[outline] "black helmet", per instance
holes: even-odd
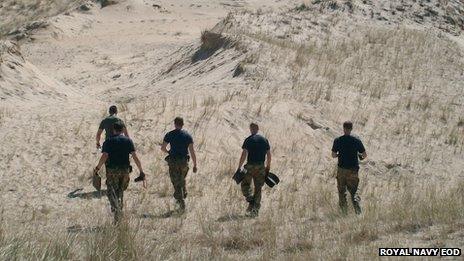
[[[265,180],[265,182],[268,186],[272,188],[273,187],[279,183],[280,181],[280,179],[274,174],[270,172],[266,175]]]

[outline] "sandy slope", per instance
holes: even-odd
[[[297,240],[296,231],[315,231],[312,239],[328,251],[331,242],[339,240],[336,235],[319,232],[332,224],[336,211],[335,182],[333,178],[334,162],[328,156],[332,140],[340,133],[340,123],[352,118],[357,127],[356,131],[365,141],[370,157],[364,164],[361,191],[372,210],[395,204],[398,194],[410,192],[425,200],[424,190],[433,186],[440,195],[464,180],[461,161],[462,157],[463,100],[462,96],[463,38],[458,18],[460,9],[454,15],[455,25],[443,22],[448,9],[435,7],[438,17],[428,16],[416,20],[429,6],[414,6],[398,11],[401,1],[392,1],[388,6],[375,3],[363,4],[359,1],[350,9],[339,0],[336,10],[322,2],[299,10],[293,9],[301,1],[190,1],[170,1],[129,0],[101,9],[93,3],[89,11],[75,11],[50,18],[47,27],[33,33],[32,39],[22,40],[20,50],[8,43],[1,54],[0,89],[0,137],[4,149],[0,150],[1,188],[4,230],[11,235],[18,225],[31,226],[40,233],[46,228],[65,235],[66,227],[99,225],[110,219],[106,200],[91,198],[67,198],[68,193],[83,187],[83,193],[92,192],[88,178],[98,157],[93,138],[99,121],[110,104],[118,103],[149,175],[150,187],[145,191],[132,183],[128,191],[127,212],[141,226],[147,242],[163,240],[186,243],[182,252],[162,252],[155,258],[201,258],[203,247],[208,249],[219,235],[229,236],[247,223],[277,233],[274,259],[294,255],[281,250]],[[277,190],[264,189],[263,219],[256,221],[233,219],[244,207],[238,188],[229,178],[236,166],[242,140],[247,134],[247,123],[257,120],[273,145],[274,169],[284,180]],[[170,184],[159,146],[163,133],[171,128],[171,121],[178,114],[187,119],[186,127],[194,136],[200,160],[198,174],[190,176],[189,211],[184,219],[138,219],[143,214],[156,217],[173,207]],[[424,226],[416,235],[401,230],[396,234],[380,233],[371,248],[379,244],[404,242],[422,246],[441,244],[462,247],[462,229],[458,228],[436,240],[426,239],[447,224]],[[201,51],[199,38],[202,30],[212,28],[226,16],[213,30],[224,35],[229,43],[200,59],[193,58]],[[224,243],[217,258],[265,257],[266,244],[241,251]],[[324,255],[302,247],[315,257],[339,257],[340,252]],[[347,253],[350,258],[359,254],[373,257],[366,248]],[[244,67],[244,73],[233,78],[237,65]],[[342,219],[340,227],[356,220]],[[275,231],[268,228],[269,219],[276,225]],[[76,258],[85,259],[86,255],[81,253]]]
[[[212,27],[231,9],[256,5],[238,1],[198,1],[188,5],[181,1],[157,1],[161,8],[153,7],[151,1],[134,0],[101,9],[95,4],[89,3],[91,11],[76,11],[51,18],[46,29],[35,32],[31,40],[23,41],[20,49],[7,42],[2,50],[2,103],[1,134],[2,144],[6,149],[1,152],[2,183],[10,185],[2,188],[3,208],[7,223],[25,223],[37,212],[49,214],[55,218],[66,216],[72,220],[81,218],[79,214],[95,204],[106,206],[106,201],[93,202],[65,200],[67,194],[77,188],[91,190],[87,178],[98,157],[93,136],[99,122],[106,112],[108,106],[115,103],[121,106],[123,118],[132,117],[124,113],[125,104],[133,99],[146,96],[143,91],[127,95],[140,81],[144,82],[159,71],[163,71],[166,57],[180,47],[197,41],[201,30]],[[155,119],[164,122],[162,126],[150,125],[151,119],[139,117],[138,113],[133,115],[145,129],[133,138],[140,146],[143,161],[150,171],[163,162],[153,162],[154,152],[159,158],[158,143],[175,113]],[[171,93],[174,89],[157,86],[158,92]],[[161,96],[153,95],[150,99],[153,104],[159,104]],[[141,136],[150,137],[150,143],[141,143]],[[18,69],[10,68],[13,62]],[[142,72],[144,79],[139,79]],[[156,170],[157,176],[162,174]],[[129,125],[135,124],[129,120]]]

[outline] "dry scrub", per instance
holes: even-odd
[[[0,21],[0,37],[28,23],[44,18],[50,17],[64,12],[74,7],[76,7],[85,0],[12,0],[7,0],[0,3],[0,17],[3,17]]]
[[[147,260],[263,260],[376,259],[379,247],[464,247],[464,197],[462,169],[463,145],[462,46],[441,29],[402,25],[389,26],[382,20],[374,19],[367,25],[342,12],[324,10],[309,14],[312,6],[282,13],[240,12],[230,15],[209,33],[204,33],[201,42],[181,48],[165,59],[145,61],[150,65],[136,67],[134,78],[121,76],[118,81],[112,80],[118,89],[100,95],[118,103],[121,117],[125,120],[148,175],[149,188],[145,190],[131,182],[125,198],[126,221],[119,227],[112,226],[107,199],[94,194],[88,179],[98,157],[94,141],[97,124],[106,113],[106,100],[98,106],[85,100],[51,101],[20,112],[0,108],[0,136],[4,150],[0,150],[1,179],[3,196],[0,229],[0,259]],[[273,170],[283,180],[274,189],[264,188],[262,212],[256,220],[244,217],[246,205],[239,188],[231,178],[237,164],[242,141],[248,135],[247,124],[258,120],[262,131],[270,140],[273,156]],[[364,213],[360,216],[341,216],[338,210],[334,160],[329,157],[333,139],[341,133],[340,126],[346,118],[355,121],[355,132],[364,140],[369,158],[360,165],[360,192]],[[172,119],[180,115],[186,119],[185,128],[192,133],[198,153],[199,172],[187,176],[187,213],[183,216],[171,215],[174,205],[167,167],[159,148],[164,133],[172,128]],[[192,57],[206,50],[208,54],[192,61]],[[130,85],[117,85],[127,77]],[[80,188],[75,198],[67,194]],[[237,67],[245,69],[233,78]]]
[[[285,259],[289,258],[298,259],[333,259],[344,257],[350,259],[363,258],[377,258],[377,247],[403,247],[406,239],[415,238],[413,245],[427,247],[435,246],[462,247],[458,242],[464,225],[461,208],[464,201],[462,183],[445,190],[429,183],[409,182],[408,178],[404,177],[397,180],[401,185],[391,190],[384,188],[372,193],[364,193],[365,213],[360,218],[353,215],[346,217],[339,216],[334,198],[328,192],[334,190],[333,184],[313,184],[315,177],[300,184],[301,189],[294,191],[283,188],[271,192],[267,190],[264,196],[273,198],[272,202],[268,202],[262,215],[256,220],[247,219],[240,214],[243,207],[242,203],[217,189],[210,189],[207,195],[194,197],[197,203],[189,202],[196,206],[184,217],[171,217],[165,220],[160,213],[148,218],[142,218],[141,208],[153,210],[161,208],[158,212],[164,212],[163,207],[149,198],[140,205],[133,202],[137,195],[129,194],[129,206],[126,222],[118,228],[104,222],[105,216],[89,208],[83,225],[62,230],[68,224],[61,222],[47,225],[45,230],[27,226],[19,230],[8,228],[8,223],[2,222],[3,228],[0,241],[0,257],[5,260],[18,259],[64,260],[69,259],[107,260],[182,259]],[[226,178],[216,181],[225,185],[231,182]],[[201,181],[190,179],[197,187]]]

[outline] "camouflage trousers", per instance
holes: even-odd
[[[358,170],[346,169],[339,167],[337,173],[337,185],[339,197],[339,205],[343,213],[347,213],[347,208],[346,191],[348,190],[351,196],[351,200],[356,213],[359,214],[361,213],[360,200],[361,200],[357,192],[358,188],[359,181],[358,174]]]
[[[173,197],[180,203],[182,208],[184,203],[184,199],[185,199],[187,195],[186,186],[186,181],[185,181],[189,168],[187,159],[173,159],[168,162],[169,168],[169,173],[171,182],[174,188],[174,192]]]
[[[263,186],[265,182],[265,169],[264,164],[259,164],[255,165],[247,164],[244,166],[247,172],[244,178],[241,183],[241,187],[242,193],[245,197],[248,202],[253,204],[253,209],[259,210],[260,206],[261,198],[261,191]],[[251,185],[252,181],[254,184],[254,192]]]
[[[118,221],[122,213],[123,205],[123,196],[124,192],[127,188],[130,180],[129,173],[129,169],[108,169],[107,167],[106,174],[107,196],[109,200],[111,207],[111,211],[114,213],[115,221]]]

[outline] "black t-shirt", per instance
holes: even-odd
[[[119,118],[115,115],[111,115],[102,120],[99,126],[99,129],[104,129],[105,131],[105,140],[109,139],[113,134],[113,127],[114,123],[118,122],[122,123],[123,126],[125,126],[124,122]]]
[[[188,156],[188,146],[193,143],[193,139],[191,135],[187,132],[183,130],[175,129],[175,130],[168,132],[165,136],[163,140],[165,142],[169,144],[170,144],[170,148],[169,155],[174,158],[183,159],[187,158]]]
[[[332,148],[332,152],[338,153],[338,166],[342,168],[349,169],[353,169],[358,170],[359,168],[358,157],[358,153],[362,153],[366,151],[363,144],[359,138],[349,135],[344,135],[335,139]]]
[[[246,138],[242,146],[242,149],[246,149],[248,152],[247,159],[247,163],[254,164],[260,164],[264,163],[267,151],[270,150],[270,146],[268,140],[262,136],[257,134],[253,134]]]
[[[125,168],[129,166],[129,154],[135,151],[134,145],[131,139],[123,135],[119,135],[111,137],[103,143],[102,150],[103,153],[108,153],[109,156],[106,162],[106,166],[109,168]]]

